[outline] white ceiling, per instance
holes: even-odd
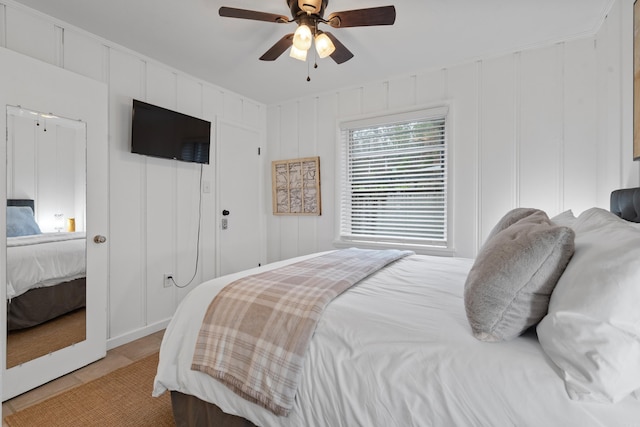
[[[423,70],[443,67],[556,42],[594,34],[602,23],[614,0],[330,0],[324,16],[332,12],[394,4],[398,18],[393,26],[387,26],[329,29],[356,56],[339,66],[330,58],[318,59],[318,68],[313,70],[313,59],[304,63],[289,57],[287,52],[274,62],[259,61],[259,57],[286,33],[294,32],[295,23],[283,24],[219,17],[218,10],[221,6],[249,9],[290,16],[286,0],[16,0],[23,4],[202,79],[266,104],[356,85],[389,77],[405,75]],[[305,81],[309,69],[311,82]]]

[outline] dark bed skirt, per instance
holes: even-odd
[[[225,413],[218,407],[214,404],[203,401],[194,396],[185,394],[175,391],[171,391],[171,397],[173,413],[177,427],[206,427],[210,426],[221,427],[256,427],[253,423],[243,418]]]
[[[32,289],[19,296],[7,301],[7,323],[9,331],[17,330],[35,326],[77,309],[85,307],[86,303],[86,278],[81,278],[53,286],[40,288]]]

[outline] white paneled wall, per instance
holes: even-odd
[[[164,327],[182,298],[191,288],[215,275],[216,201],[214,192],[203,193],[201,238],[198,271],[191,285],[183,289],[163,287],[163,273],[172,273],[181,286],[189,281],[195,272],[201,165],[146,157],[130,153],[131,103],[134,98],[211,121],[213,138],[217,117],[264,132],[266,128],[266,106],[202,81],[134,52],[8,0],[0,4],[0,41],[2,46],[109,84],[109,159],[110,183],[109,206],[110,228],[107,233],[110,251],[109,270],[109,347],[113,347]],[[212,164],[202,167],[203,178],[215,189],[215,148],[212,148]]]
[[[577,213],[591,206],[607,207],[609,192],[616,187],[640,185],[639,163],[631,161],[631,67],[632,0],[617,0],[599,32],[591,37],[433,70],[419,70],[399,76],[267,107],[205,82],[8,0],[0,0],[0,45],[109,84],[109,158],[110,182],[109,338],[111,347],[163,327],[188,289],[163,288],[162,273],[172,273],[184,284],[194,269],[200,171],[199,165],[147,158],[129,153],[131,98],[136,98],[212,121],[219,117],[266,133],[264,188],[268,262],[317,251],[332,249],[337,228],[335,190],[337,184],[336,121],[360,115],[382,113],[418,106],[448,105],[450,109],[451,179],[451,235],[456,255],[473,257],[494,223],[511,207],[538,206],[552,215],[570,207]],[[270,160],[320,155],[323,215],[317,217],[271,216]],[[199,272],[195,284],[215,275],[216,206],[214,193],[204,193]],[[215,188],[214,165],[203,167],[203,178]]]
[[[594,36],[431,71],[418,72],[267,107],[269,160],[320,155],[323,214],[318,218],[268,217],[268,259],[273,261],[318,250],[332,249],[337,230],[335,213],[336,181],[336,122],[347,117],[388,112],[413,106],[446,105],[450,107],[450,176],[452,236],[456,256],[473,257],[497,220],[509,209],[520,206],[535,207],[545,210],[551,216],[570,208],[577,214],[592,206],[608,207],[609,193],[612,189],[640,184],[638,162],[631,161],[631,57],[632,1],[617,0],[599,32]],[[308,242],[315,236],[315,244]]]

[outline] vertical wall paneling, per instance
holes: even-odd
[[[267,253],[266,262],[272,262],[282,259],[280,251],[280,228],[281,221],[272,214],[272,195],[271,162],[282,158],[280,153],[281,129],[281,106],[271,106],[267,108],[267,134],[266,145],[261,155],[266,159],[265,163],[264,196],[264,201],[266,220],[266,235]]]
[[[217,234],[217,222],[211,219],[216,218],[216,210],[215,195],[213,192],[208,194],[203,193],[201,235],[202,279],[205,280],[215,277],[216,267],[216,263],[211,260],[216,260],[216,251],[215,253]],[[202,97],[202,117],[212,122],[211,135],[210,158],[210,164],[203,169],[203,182],[208,182],[210,189],[216,188],[215,172],[215,166],[217,155],[217,142],[216,138],[217,132],[215,125],[217,117],[221,117],[223,111],[222,92],[218,89],[208,85],[204,85]],[[182,290],[178,293],[182,294]]]
[[[318,156],[318,133],[317,110],[317,98],[313,97],[302,99],[298,104],[300,113],[298,120],[299,128],[298,132],[300,136],[296,158]],[[298,222],[298,254],[305,254],[317,252],[317,230],[316,225],[317,217],[301,216],[295,217]],[[322,157],[320,161],[322,165]]]
[[[479,162],[480,166],[479,211],[480,233],[479,243],[482,244],[497,221],[509,210],[515,207],[516,203],[512,196],[514,192],[515,167],[514,163],[516,142],[514,138],[516,125],[515,94],[515,60],[514,55],[502,57],[483,61],[480,87],[481,141]]]
[[[260,105],[247,99],[243,99],[242,106],[242,124],[249,127],[258,127],[263,128],[258,124],[263,125],[264,123],[262,116],[264,108]]]
[[[46,20],[39,15],[28,13],[20,9],[10,7],[6,7],[6,47],[14,51],[19,52],[24,54],[51,64],[55,64],[55,47],[56,39],[54,31],[55,25],[51,22]]]
[[[556,45],[546,48],[522,52],[520,88],[521,92],[520,114],[521,136],[520,155],[520,202],[523,206],[534,207],[547,211],[558,212],[558,202],[560,159],[562,143],[562,94],[560,46]]]
[[[200,190],[200,166],[193,164],[184,164],[169,160],[149,158],[130,153],[131,106],[134,98],[216,122],[215,117],[222,117],[256,130],[264,136],[267,122],[264,105],[196,79],[128,49],[11,1],[9,6],[0,3],[0,45],[24,54],[106,83],[109,88],[109,145],[108,149],[109,181],[109,317],[108,333],[110,347],[122,344],[163,327],[188,289],[180,290],[163,287],[163,273],[173,273],[190,280],[197,251],[197,221]],[[215,191],[202,193],[201,268],[192,286],[215,275],[215,241],[217,237],[215,215]],[[208,181],[210,190],[216,188],[214,165],[203,167],[203,180]],[[212,128],[212,158],[215,159],[215,128]],[[258,216],[265,217],[261,208]]]
[[[317,98],[318,144],[318,155],[320,155],[322,215],[317,218],[317,250],[330,250],[337,231],[334,226],[334,222],[336,211],[335,198],[338,172],[335,160],[336,144],[336,128],[335,130],[337,98],[336,94],[332,94]]]
[[[146,273],[145,236],[146,201],[144,180],[145,168],[140,166],[144,159],[139,155],[130,153],[131,103],[132,98],[142,99],[144,92],[143,80],[144,72],[144,62],[132,55],[111,48],[109,55],[109,156],[110,170],[118,173],[110,173],[110,195],[109,200],[110,214],[110,244],[109,317],[110,337],[116,337],[143,326],[145,322],[144,302],[146,298],[144,289]]]
[[[620,90],[621,86],[620,77],[621,62],[619,45],[620,35],[621,4],[625,0],[620,0],[615,2],[596,37],[598,92],[597,114],[598,120],[598,135],[597,154],[598,162],[596,166],[598,180],[597,188],[598,205],[606,207],[609,202],[609,193],[611,189],[621,187],[623,182],[622,175],[623,149],[624,142],[622,138],[620,126]]]
[[[177,197],[178,179],[178,166],[175,160],[146,157],[146,202],[147,206],[146,217],[146,296],[147,312],[146,325],[168,318],[173,313],[174,297],[172,288],[165,288],[163,284],[164,274],[176,274],[176,261],[175,250],[176,246],[178,201]],[[147,63],[146,84],[146,101],[173,110],[177,110],[177,77],[175,72],[152,63]]]
[[[238,123],[242,123],[243,115],[243,100],[240,98],[229,93],[223,92],[223,117],[227,120]]]
[[[450,206],[449,218],[453,223],[453,238],[455,254],[459,256],[473,257],[477,246],[477,180],[478,156],[477,149],[479,136],[478,109],[478,65],[473,63],[452,68],[447,71],[448,85],[448,95],[452,99],[449,120],[449,166],[453,173],[453,179],[450,180],[449,189],[453,197],[453,202]]]
[[[368,113],[382,113],[411,105],[450,105],[449,127],[452,239],[456,255],[473,257],[496,222],[509,209],[520,206],[534,206],[553,215],[564,209],[572,208],[577,213],[589,206],[608,207],[608,193],[614,188],[620,187],[629,174],[637,184],[636,164],[625,158],[624,150],[630,150],[630,141],[621,133],[630,131],[619,117],[630,109],[621,98],[622,32],[621,2],[617,2],[597,35],[564,43],[505,55],[455,67],[423,71],[410,77],[372,82],[360,88],[349,88],[318,96],[316,106],[317,112],[318,152],[324,152],[322,164],[323,216],[304,224],[316,228],[318,250],[332,249],[333,245],[322,230],[331,230],[334,236],[338,228],[336,197],[339,160],[335,148],[331,154],[322,142],[326,139],[335,141],[337,120]],[[284,158],[296,143],[286,137],[288,121],[301,115],[308,104],[303,99],[296,102],[269,107],[268,149],[280,153],[272,156]],[[269,259],[273,261],[306,252],[299,222],[283,218],[269,218],[269,228],[279,230],[269,234]],[[298,252],[281,250],[294,247],[294,240],[299,246]],[[334,162],[323,161],[332,155]],[[279,237],[278,245],[271,240]]]
[[[616,0],[603,24],[594,37],[447,68],[412,71],[410,76],[389,78],[359,86],[267,107],[210,84],[205,84],[129,50],[17,4],[0,5],[0,45],[35,58],[109,83],[109,138],[110,198],[109,335],[113,345],[130,339],[149,325],[167,320],[184,293],[162,287],[161,275],[169,264],[183,275],[191,256],[194,246],[189,233],[181,234],[182,227],[190,229],[194,212],[189,206],[199,197],[196,168],[152,160],[130,153],[131,101],[132,97],[211,119],[218,117],[266,132],[263,163],[267,261],[274,261],[312,250],[330,250],[336,230],[336,123],[340,119],[371,112],[382,112],[409,105],[450,105],[451,174],[453,237],[457,255],[474,256],[483,238],[502,211],[513,206],[535,206],[553,213],[563,209],[593,206],[607,207],[609,191],[623,185],[639,185],[639,163],[631,161],[631,0]],[[275,217],[271,216],[270,160],[296,157],[312,150],[321,156],[323,215],[315,218]],[[213,194],[203,199],[203,256],[215,260],[216,208]],[[216,189],[214,166],[204,166],[204,178]],[[202,279],[212,277],[216,268],[203,260]],[[313,145],[307,145],[304,129],[314,128]],[[61,52],[56,44],[62,31],[65,37]]]
[[[301,134],[301,129],[299,123],[301,113],[298,101],[293,101],[286,104],[282,105],[280,119],[279,159],[289,159],[298,157]],[[293,216],[282,216],[280,222],[281,222],[280,247],[280,256],[284,258],[289,258],[295,256],[299,253],[299,217]],[[279,160],[275,158],[271,160]]]
[[[522,161],[521,151],[522,139],[522,112],[520,107],[522,98],[522,87],[520,83],[522,75],[522,56],[521,52],[517,52],[513,55],[514,59],[514,90],[515,94],[514,99],[514,125],[515,129],[514,134],[514,153],[513,162],[515,173],[513,181],[513,190],[512,194],[516,207],[520,207],[520,172]]]
[[[338,116],[341,118],[352,116],[359,115],[363,113],[362,104],[362,88],[357,88],[338,92]]]
[[[64,29],[58,25],[54,25],[54,53],[53,64],[61,68],[64,68]]]
[[[415,105],[416,99],[416,76],[408,76],[401,78],[396,78],[389,81],[389,93],[388,108],[392,110],[404,108]]]
[[[169,69],[147,61],[146,65],[147,69],[146,76],[146,96],[144,101],[172,110],[177,110],[177,77],[175,72]]]
[[[200,183],[201,168],[204,176],[204,168],[209,166],[176,161],[176,213],[174,230],[176,246],[174,252],[175,279],[179,286],[184,286],[184,288],[173,287],[175,293],[174,304],[180,301],[186,293],[202,281],[202,258],[197,257],[200,250],[198,237],[200,218],[200,206],[201,198],[211,198],[211,193],[203,193]],[[177,75],[177,98],[176,107],[178,111],[213,122],[215,117],[203,117],[202,84],[185,76]],[[216,127],[212,124],[212,130]]]
[[[79,32],[66,29],[64,31],[64,47],[63,54],[64,68],[99,81],[104,81],[103,66],[104,59],[103,54],[104,45],[98,41],[91,38]]]
[[[563,176],[562,203],[558,210],[564,210],[570,208],[577,214],[592,206],[596,198],[597,182],[597,175],[593,169],[593,165],[597,164],[597,98],[596,53],[593,39],[588,38],[567,43],[564,48],[563,103],[563,163],[561,168]],[[551,215],[559,212],[547,212]]]
[[[145,159],[147,164],[146,185],[146,202],[147,206],[146,217],[146,296],[147,312],[146,325],[168,318],[173,312],[173,289],[163,287],[163,276],[168,273],[175,274],[176,268],[174,252],[176,235],[176,227],[174,219],[177,213],[176,182],[176,161],[172,160],[149,157]]]
[[[416,93],[415,97],[417,105],[424,105],[433,104],[446,98],[445,91],[446,87],[445,80],[446,72],[442,69],[421,73],[416,76]]]
[[[362,114],[372,113],[385,110],[388,108],[388,95],[389,87],[388,82],[376,82],[378,83],[365,85],[362,90]]]

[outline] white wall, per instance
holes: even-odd
[[[631,63],[632,0],[617,0],[598,33],[590,37],[454,66],[408,74],[268,107],[267,144],[269,161],[318,155],[321,161],[322,217],[268,217],[268,260],[272,261],[332,248],[337,229],[335,216],[336,161],[336,122],[346,117],[382,113],[415,106],[448,104],[450,108],[451,179],[450,190],[453,194],[451,213],[454,249],[457,256],[473,257],[495,223],[509,209],[520,206],[540,208],[553,215],[570,208],[577,214],[593,205],[608,208],[609,194],[612,189],[640,184],[639,162],[632,162]],[[266,177],[266,186],[270,188],[270,177]]]
[[[640,184],[639,164],[632,162],[631,60],[632,0],[617,0],[599,32],[591,37],[435,70],[424,70],[267,107],[189,75],[8,0],[0,0],[0,45],[109,84],[109,108],[110,229],[104,233],[109,237],[109,344],[110,348],[163,327],[187,289],[162,288],[162,272],[173,272],[179,279],[190,275],[195,254],[195,225],[197,211],[199,166],[142,157],[129,153],[130,104],[133,97],[215,122],[216,117],[264,131],[267,136],[265,164],[273,160],[320,155],[323,215],[319,217],[278,217],[267,215],[267,248],[269,261],[331,248],[335,234],[335,128],[337,119],[422,105],[450,104],[453,239],[457,256],[474,256],[491,227],[506,210],[518,206],[535,206],[546,210],[552,215],[570,207],[577,213],[592,205],[606,207],[611,189]],[[215,196],[213,192],[204,194],[200,273],[196,283],[214,275]],[[270,167],[265,167],[265,207],[270,208]],[[204,178],[215,188],[214,166],[204,166]]]
[[[265,132],[266,108],[261,104],[166,66],[151,59],[9,0],[0,1],[0,45],[7,48],[106,83],[109,88],[109,159],[110,182],[109,197],[109,230],[105,230],[109,246],[109,348],[163,328],[183,296],[198,283],[214,276],[216,221],[215,192],[203,193],[203,216],[199,272],[192,285],[185,289],[163,288],[163,273],[173,273],[179,283],[186,283],[193,274],[196,251],[200,165],[145,157],[130,153],[131,101],[135,98],[212,121],[212,136],[216,134],[215,123],[218,118]],[[203,178],[215,189],[215,168],[213,160],[211,165],[204,166]],[[212,161],[216,155],[212,148]]]

